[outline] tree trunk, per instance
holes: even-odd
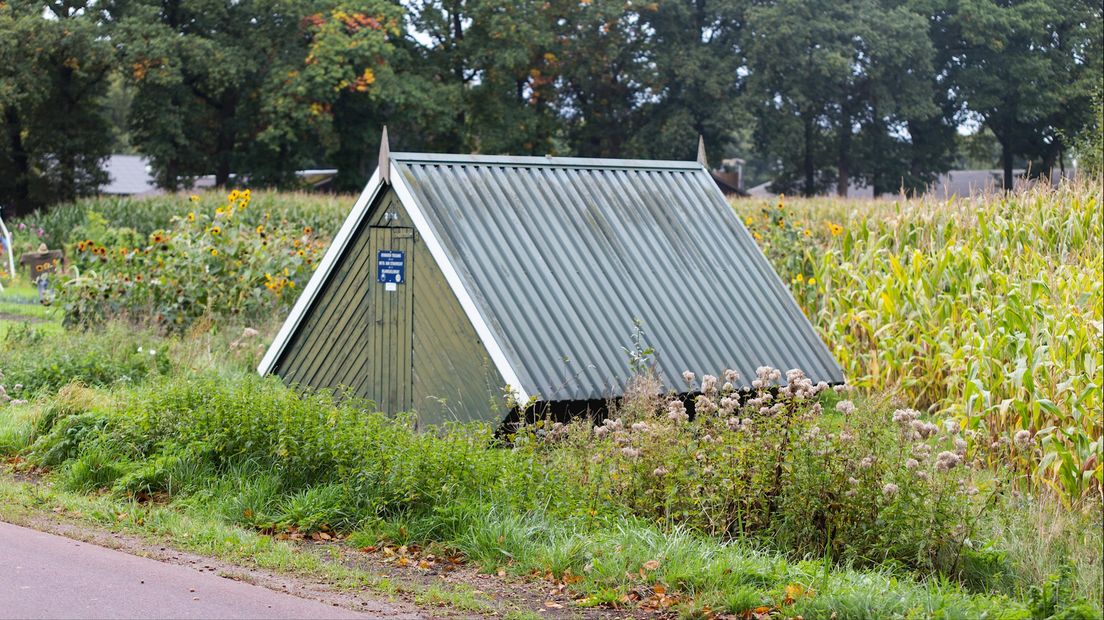
[[[1040,171],[1040,176],[1044,177],[1048,183],[1053,182],[1053,172],[1059,158],[1061,151],[1061,146],[1057,137],[1045,155],[1042,164],[1042,168]]]
[[[8,140],[9,156],[12,162],[14,170],[14,182],[11,186],[12,193],[9,199],[11,202],[9,206],[11,210],[4,215],[17,216],[31,212],[34,206],[31,202],[29,192],[30,158],[22,139],[22,127],[18,112],[12,105],[5,109],[4,118]]]
[[[1005,191],[1011,191],[1014,187],[1013,164],[1013,155],[1011,147],[1006,140],[1001,140],[1003,176],[1003,187]]]
[[[232,160],[236,143],[236,97],[230,96],[220,107],[219,113],[220,119],[219,135],[217,143],[217,163],[215,175],[216,187],[226,187],[229,182],[232,170]]]
[[[850,178],[850,162],[849,158],[852,138],[851,123],[849,111],[845,108],[841,119],[838,152],[838,160],[837,165],[838,169],[837,190],[837,195],[841,197],[846,197],[848,193]]]
[[[813,134],[813,119],[811,114],[805,114],[804,139],[804,159],[803,163],[804,173],[804,182],[803,195],[807,197],[813,196],[815,192],[815,170],[812,150]]]

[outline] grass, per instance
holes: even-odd
[[[1044,547],[1027,548],[1023,542],[1035,535],[1023,516],[1037,513],[1035,524],[1049,517],[1026,499],[1007,520],[985,531],[1000,534],[990,542],[1005,556],[974,585],[913,572],[900,566],[854,567],[818,558],[789,557],[755,540],[724,540],[644,520],[607,506],[594,514],[568,512],[541,498],[572,497],[561,479],[531,480],[527,489],[497,486],[490,473],[517,487],[518,476],[538,474],[522,457],[484,441],[471,443],[472,428],[445,435],[411,433],[403,424],[338,410],[324,399],[303,399],[277,383],[250,377],[247,368],[223,368],[217,380],[151,375],[137,384],[115,383],[96,388],[64,386],[59,395],[42,392],[32,404],[0,408],[0,437],[6,437],[3,452],[23,454],[33,462],[52,463],[51,486],[4,481],[0,486],[2,511],[58,508],[101,526],[120,527],[168,540],[186,550],[252,566],[324,577],[346,586],[391,589],[394,585],[334,567],[262,532],[332,528],[350,532],[350,549],[377,543],[439,545],[485,571],[563,583],[582,605],[666,607],[691,615],[706,608],[739,613],[762,606],[805,617],[980,617],[1030,617],[1032,588],[1055,584],[1063,566],[1074,568],[1064,580],[1056,605],[1068,611],[1099,597],[1099,562],[1092,559],[1100,541],[1092,519],[1055,521],[1045,562],[1031,557]],[[416,601],[483,613],[487,604],[470,591],[429,587],[413,593]],[[352,496],[340,480],[364,474],[345,470],[335,448],[347,449],[375,477]],[[233,420],[231,407],[244,411],[273,411],[292,426],[264,430],[270,419],[258,415],[256,430]],[[79,438],[61,457],[43,460],[51,447],[48,437]],[[318,438],[294,416],[316,414],[322,424]],[[194,355],[217,343],[180,349],[163,343],[170,355]],[[366,439],[365,448],[342,429],[344,414]],[[267,460],[267,447],[243,444],[271,435],[274,461]],[[137,421],[136,434],[120,429],[114,440],[106,428]],[[48,431],[43,418],[60,407],[66,412]],[[329,468],[331,473],[300,475],[309,462]],[[213,416],[220,416],[235,434],[222,436]],[[159,503],[137,502],[145,494],[161,494]],[[1010,578],[998,583],[991,576],[1007,570]],[[193,447],[185,450],[164,448],[170,442]],[[184,369],[186,359],[173,359],[170,366]],[[298,443],[302,451],[280,452]]]
[[[44,305],[39,302],[36,287],[28,281],[22,279],[10,280],[4,280],[4,290],[0,292],[0,316],[6,316],[6,320],[0,320],[0,341],[4,338],[12,326],[25,322],[33,322],[47,330],[60,334],[61,318],[61,311],[55,306]]]
[[[417,601],[425,601],[459,610],[487,613],[495,610],[486,597],[463,585],[443,584],[427,587],[412,583],[399,583],[385,576],[310,552],[293,543],[278,540],[245,528],[228,524],[216,515],[200,510],[148,504],[102,494],[73,493],[47,485],[17,481],[0,474],[0,513],[4,519],[31,525],[43,517],[51,519],[63,518],[137,536],[158,544],[170,544],[176,549],[218,559],[247,568],[252,567],[322,582],[335,589],[353,591],[367,590],[381,596],[393,598],[407,593]]]

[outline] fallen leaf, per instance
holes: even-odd
[[[561,609],[563,606],[553,601],[546,601],[544,604],[546,607],[554,609]]]
[[[652,559],[648,561],[643,564],[643,568],[646,570],[651,571],[657,570],[660,566],[660,561]]]

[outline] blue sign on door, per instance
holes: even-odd
[[[405,280],[405,253],[402,251],[390,250],[379,250],[377,257],[377,282],[387,284],[402,284]]]

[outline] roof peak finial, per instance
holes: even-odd
[[[697,151],[697,162],[708,169],[708,163],[703,136],[699,133],[699,137]]]
[[[383,125],[379,153],[378,164],[378,168],[381,178],[385,183],[390,184],[390,150],[387,126]]]

